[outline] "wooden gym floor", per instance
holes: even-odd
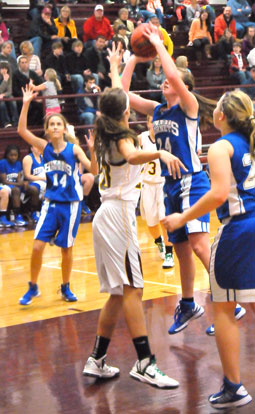
[[[159,390],[129,378],[129,371],[137,358],[124,321],[120,319],[108,351],[108,362],[121,368],[121,377],[110,381],[96,381],[82,376],[82,369],[94,343],[98,313],[108,295],[98,294],[99,287],[96,271],[92,242],[91,223],[81,224],[74,249],[74,261],[71,285],[79,300],[72,304],[62,301],[58,291],[61,282],[60,251],[57,247],[46,246],[39,282],[42,297],[34,299],[29,307],[20,307],[17,300],[26,292],[29,275],[29,262],[33,240],[33,231],[10,232],[0,235],[0,354],[0,414],[7,414],[159,414],[210,414],[214,412],[207,402],[208,394],[219,390],[222,380],[222,372],[214,338],[206,335],[205,330],[213,320],[208,289],[208,276],[201,263],[196,259],[197,271],[195,287],[195,300],[205,307],[205,315],[192,323],[181,333],[169,337],[167,331],[172,322],[176,303],[180,297],[180,282],[178,264],[174,269],[166,270],[161,269],[162,262],[143,222],[138,216],[138,232],[145,278],[144,303],[152,352],[156,354],[159,367],[166,373],[181,382],[177,390]],[[255,356],[255,338],[251,329],[254,322],[254,315],[247,304],[247,315],[240,321],[242,345],[241,364],[242,380],[252,396],[255,396],[254,370]],[[255,402],[241,409],[223,412],[250,414],[255,413]],[[211,241],[219,225],[214,213],[211,220]]]

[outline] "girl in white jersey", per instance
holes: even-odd
[[[211,395],[208,400],[212,406],[220,409],[241,406],[249,403],[252,399],[240,381],[240,335],[234,314],[237,301],[244,302],[255,302],[255,267],[254,256],[255,234],[255,171],[254,162],[255,140],[255,121],[253,113],[253,103],[246,93],[238,91],[227,92],[219,101],[214,113],[214,126],[221,131],[222,136],[209,149],[208,158],[211,180],[211,189],[198,202],[181,214],[176,213],[165,218],[164,222],[170,232],[181,227],[188,221],[217,208],[217,213],[222,225],[219,229],[211,249],[210,270],[210,279],[213,303],[216,340],[224,374],[223,386],[219,392]]]
[[[165,177],[166,183],[164,187],[165,196],[166,214],[184,211],[208,191],[210,187],[208,178],[202,168],[198,155],[199,137],[198,121],[201,121],[201,113],[206,122],[212,115],[212,101],[196,96],[190,91],[191,87],[190,82],[191,75],[186,72],[179,72],[170,56],[166,51],[155,27],[151,25],[147,29],[146,35],[155,48],[160,57],[166,78],[162,86],[163,94],[166,100],[166,104],[160,105],[154,101],[143,98],[136,94],[129,93],[131,107],[144,114],[153,115],[153,124],[157,147],[166,149],[180,158],[187,168],[186,172],[181,170],[182,176],[180,180],[173,181],[162,163],[162,173]],[[202,316],[205,310],[194,301],[195,262],[193,252],[197,255],[205,267],[209,271],[210,246],[209,240],[209,213],[186,224],[183,228],[168,235],[173,245],[179,261],[182,290],[182,297],[175,311],[174,322],[168,330],[169,334],[176,334],[186,328],[190,321]],[[122,76],[122,82],[127,92],[129,88],[132,74],[136,64],[144,59],[133,55],[127,63]],[[198,100],[202,103],[200,108]],[[200,117],[197,116],[200,109]]]
[[[141,178],[141,164],[155,160],[159,158],[168,165],[169,172],[175,177],[180,174],[180,168],[185,168],[183,164],[175,157],[165,151],[138,151],[136,135],[129,129],[128,122],[130,113],[128,95],[123,91],[119,76],[118,69],[122,57],[113,45],[113,52],[109,50],[111,71],[112,89],[107,88],[101,97],[99,106],[101,114],[96,122],[95,147],[97,158],[101,168],[100,189],[102,203],[94,218],[93,225],[93,235],[97,269],[102,292],[108,292],[110,296],[100,313],[94,350],[85,365],[83,373],[85,375],[103,378],[112,378],[119,375],[119,368],[107,366],[105,362],[106,354],[120,311],[123,311],[137,353],[138,359],[130,373],[131,377],[161,388],[174,388],[179,386],[178,382],[163,374],[157,367],[155,359],[150,350],[142,303],[143,279],[136,227],[136,218],[135,211],[139,196],[139,191],[136,187]]]

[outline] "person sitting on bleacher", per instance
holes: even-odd
[[[9,201],[9,192],[8,187],[0,183],[0,228],[9,228],[14,226],[15,224],[7,219],[7,212]]]
[[[3,98],[12,98],[12,79],[8,62],[0,62],[0,118],[1,126],[5,128],[12,127],[12,126],[16,127],[18,123],[18,115],[16,101],[4,101]]]
[[[0,13],[0,48],[2,44],[2,43],[8,41],[12,44],[12,48],[11,55],[14,59],[16,59],[16,55],[15,46],[12,40],[10,40],[10,38],[8,30],[5,23],[4,22],[2,18],[2,16]]]
[[[62,41],[65,51],[69,51],[71,50],[71,46],[74,40],[78,38],[76,27],[75,23],[73,19],[71,19],[71,9],[67,6],[63,6],[60,11],[60,15],[55,19],[54,20],[56,26],[58,30],[57,34],[59,39]]]
[[[98,96],[87,96],[77,99],[78,112],[79,118],[81,123],[87,125],[93,125],[95,120],[96,116],[100,115],[98,108]],[[85,78],[85,86],[84,90],[81,90],[80,93],[93,93],[95,94],[101,92],[100,87],[95,84],[95,79],[93,75],[86,75]]]
[[[52,42],[58,38],[57,33],[58,31],[52,16],[52,12],[50,7],[44,7],[41,12],[40,16],[32,20],[30,27],[29,34],[30,41],[33,45],[35,54],[40,57],[42,48],[42,46],[44,50],[51,47]]]
[[[162,104],[162,93],[161,86],[165,80],[166,79],[159,56],[156,56],[152,61],[150,66],[147,71],[146,76],[147,81],[148,83],[149,89],[153,90],[157,89],[159,91],[157,92],[152,92],[148,94],[149,99],[152,99],[157,101]]]
[[[32,81],[34,85],[38,85],[42,83],[42,78],[37,75],[34,71],[29,70],[28,58],[22,55],[18,57],[18,70],[14,72],[12,77],[13,85],[13,97],[23,97],[22,91],[22,87],[23,88]],[[28,115],[28,119],[29,125],[42,125],[43,119],[43,108],[42,103],[36,100],[33,100],[30,106]],[[19,113],[21,109],[22,102],[18,100],[17,104]]]
[[[126,27],[126,34],[129,38],[130,37],[134,29],[134,23],[128,18],[129,16],[129,10],[126,8],[121,8],[118,13],[119,15],[118,19],[115,20],[113,25],[113,29],[115,34],[118,34],[118,27],[121,25],[125,25]]]
[[[8,62],[11,68],[12,74],[16,69],[17,71],[17,64],[16,59],[11,56],[12,49],[13,47],[11,42],[9,41],[5,41],[1,46],[0,61],[3,61]]]
[[[246,28],[250,26],[255,27],[255,23],[249,21],[249,17],[251,13],[251,8],[248,1],[246,0],[228,0],[226,5],[231,7],[233,16],[236,22],[237,36],[240,39],[242,39],[245,33]]]
[[[190,6],[189,4],[186,8],[186,21],[188,24],[189,27],[194,19],[194,18],[198,18],[200,17],[201,9],[202,9],[200,5],[198,4],[196,0],[192,0]]]
[[[242,44],[242,50],[243,54],[247,57],[250,52],[255,46],[255,27],[249,27],[251,26],[247,27],[247,32],[243,39]]]
[[[125,6],[129,13],[129,20],[133,23],[135,27],[140,24],[144,22],[144,19],[138,3],[139,3],[139,0],[129,0],[128,4],[126,5]]]
[[[52,11],[52,16],[55,18],[59,15],[59,11],[56,5],[56,0],[30,0],[29,3],[30,3],[30,7],[28,12],[28,16],[32,19],[35,19],[39,17],[42,9],[45,7],[51,7]]]
[[[248,77],[247,78],[247,73],[248,63],[245,56],[241,52],[241,47],[242,49],[241,43],[237,42],[236,41],[233,45],[233,52],[231,52],[231,63],[229,69],[230,74],[232,79],[236,81],[240,84],[244,84],[246,81]]]
[[[94,7],[94,14],[85,21],[83,25],[83,41],[86,47],[90,47],[94,42],[93,41],[97,39],[99,35],[103,35],[106,40],[106,46],[109,40],[111,40],[114,35],[114,32],[111,25],[109,20],[104,16],[104,10],[103,5],[99,4]]]
[[[173,54],[173,49],[174,47],[173,42],[170,36],[166,30],[162,27],[161,28],[160,22],[157,16],[155,14],[150,18],[150,22],[157,27],[158,27],[161,32],[163,36],[163,43],[169,54],[171,57]]]
[[[130,42],[129,38],[126,34],[127,30],[126,26],[122,24],[120,24],[117,29],[117,35],[112,38],[112,42],[117,36],[120,40],[121,39],[124,41],[126,49],[130,49]]]
[[[98,74],[99,83],[98,84],[103,92],[104,88],[111,85],[111,80],[109,76],[110,66],[108,58],[108,53],[106,49],[106,40],[103,35],[99,35],[96,40],[94,46],[91,47],[85,50],[85,59],[87,63],[88,67],[93,74]]]
[[[63,45],[61,41],[57,41],[52,44],[52,52],[48,55],[44,61],[44,69],[53,68],[56,72],[59,80],[63,87],[66,82],[71,80],[70,76],[68,73],[66,62],[66,58],[63,53]]]
[[[83,44],[81,40],[76,40],[72,45],[72,52],[66,56],[66,64],[67,70],[71,80],[73,90],[75,93],[83,89],[84,83],[84,75],[91,75],[91,71],[88,67],[88,62],[86,57],[85,57]],[[97,84],[98,82],[98,75],[97,77]]]
[[[189,41],[188,46],[193,46],[195,51],[196,57],[196,64],[200,66],[202,59],[202,54],[204,51],[207,58],[211,58],[210,50],[210,46],[212,43],[212,38],[210,33],[211,29],[210,17],[206,10],[202,10],[199,18],[194,19],[191,25],[189,33]]]
[[[215,21],[214,30],[214,37],[215,43],[218,43],[227,28],[231,31],[233,37],[236,39],[237,34],[236,29],[236,23],[234,18],[232,14],[232,9],[230,6],[226,6],[223,10],[223,13],[216,17]]]
[[[252,86],[247,87],[243,88],[239,88],[244,92],[247,93],[252,100],[253,102],[253,106],[255,106],[255,70],[255,66],[254,66],[250,68],[250,71],[247,71],[247,77],[246,81],[241,85],[254,85]]]
[[[235,42],[235,39],[230,29],[226,28],[223,35],[220,39],[217,44],[217,53],[219,58],[223,60],[228,64],[230,63],[231,59],[231,53],[233,50],[233,46]]]
[[[33,54],[34,50],[32,43],[30,41],[26,40],[21,43],[19,47],[20,49],[21,55],[26,56],[28,60],[29,65],[29,69],[36,72],[38,76],[42,76],[43,73],[41,67],[41,62],[39,56]]]
[[[12,208],[14,212],[15,218],[15,226],[25,226],[27,223],[23,218],[21,214],[21,196],[22,192],[26,192],[27,188],[27,183],[22,180],[23,172],[22,165],[20,160],[20,149],[15,145],[11,144],[7,146],[4,154],[4,158],[0,162],[0,182],[8,189],[12,204]]]

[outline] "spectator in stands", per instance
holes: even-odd
[[[236,83],[243,84],[246,82],[247,78],[247,70],[248,64],[246,58],[241,52],[241,43],[237,42],[236,41],[233,45],[233,52],[231,52],[231,63],[229,69],[230,74],[232,79],[233,79],[238,82]]]
[[[83,25],[83,40],[86,45],[86,47],[90,47],[92,45],[93,41],[97,39],[99,35],[103,35],[106,40],[106,44],[108,44],[108,41],[111,40],[114,34],[112,27],[109,20],[104,16],[104,10],[103,5],[99,4],[94,7],[94,14],[85,21]]]
[[[254,101],[255,101],[255,71],[255,66],[254,66],[250,68],[250,71],[247,71],[247,78],[245,82],[241,85],[254,85],[254,86],[244,87],[246,88],[241,88],[242,91],[248,94],[250,98]],[[253,101],[253,103],[255,107],[255,102],[254,103]]]
[[[194,19],[195,18],[200,18],[201,8],[199,4],[197,4],[197,0],[192,0],[190,6],[189,4],[186,8],[186,21],[188,24],[189,27]]]
[[[129,10],[126,8],[121,8],[119,11],[118,15],[119,15],[118,19],[115,20],[113,25],[113,29],[115,34],[118,34],[118,27],[121,25],[125,25],[126,27],[126,35],[129,36],[131,35],[134,29],[134,23],[130,20],[128,19],[129,15]]]
[[[249,16],[251,13],[251,8],[247,0],[228,0],[226,5],[231,7],[233,16],[236,22],[237,37],[240,39],[244,36],[246,28],[250,26],[255,27],[255,23],[249,21]]]
[[[255,48],[253,48],[250,52],[247,57],[247,60],[249,64],[249,67],[255,66]]]
[[[7,212],[9,201],[9,192],[8,188],[0,183],[0,228],[9,228],[14,226],[14,223],[8,220],[7,217]],[[1,164],[1,160],[0,162]]]
[[[2,16],[0,13],[0,47],[4,42],[8,41],[12,44],[12,48],[11,55],[14,59],[16,59],[16,55],[15,46],[12,40],[10,40],[10,38],[8,30],[5,23],[4,22],[2,18]]]
[[[20,150],[18,146],[11,144],[7,146],[4,155],[4,159],[0,163],[0,182],[6,186],[7,186],[11,200],[12,208],[14,212],[15,218],[15,226],[25,226],[27,223],[23,218],[21,214],[21,196],[22,192],[26,192],[28,187],[27,183],[22,180],[23,172],[22,165],[20,161]]]
[[[17,71],[17,64],[16,59],[11,56],[12,48],[13,47],[11,42],[9,41],[7,41],[2,44],[0,56],[0,61],[7,61],[9,64],[11,68],[12,74],[16,69]]]
[[[189,41],[188,46],[193,46],[195,51],[196,57],[196,64],[199,65],[201,64],[202,56],[202,52],[205,52],[206,58],[211,58],[210,50],[210,46],[212,43],[212,38],[210,33],[211,27],[210,18],[206,10],[202,10],[199,19],[194,19],[191,25],[189,33]]]
[[[83,51],[83,44],[81,40],[76,40],[72,45],[72,52],[66,56],[66,60],[67,70],[71,80],[73,91],[76,92],[83,90],[84,86],[84,75],[91,75],[91,71],[88,67],[88,62]],[[97,77],[97,84],[98,82],[98,75]]]
[[[46,58],[44,62],[44,69],[53,68],[56,72],[59,80],[63,87],[65,83],[65,82],[71,80],[70,76],[68,73],[65,56],[63,54],[63,45],[61,41],[57,41],[52,44],[52,51]]]
[[[60,16],[55,19],[54,20],[56,26],[58,30],[57,36],[62,41],[64,48],[64,49],[69,51],[71,50],[71,46],[74,40],[78,38],[77,33],[76,27],[75,23],[73,19],[71,19],[71,11],[69,7],[67,6],[63,6],[60,11]]]
[[[216,17],[214,27],[214,39],[216,44],[219,41],[223,35],[226,28],[228,28],[231,32],[233,37],[236,39],[237,32],[236,31],[236,23],[234,18],[232,14],[232,9],[230,6],[226,6],[223,10],[223,13]]]
[[[113,37],[112,42],[115,43],[115,47],[117,48],[119,43],[121,44],[120,49],[120,50],[122,54],[122,61],[120,71],[121,74],[123,69],[126,63],[129,58],[130,58],[131,54],[130,49],[129,51],[126,47],[126,44],[124,40],[120,37],[118,35]]]
[[[23,88],[32,81],[33,85],[38,85],[42,83],[42,78],[37,75],[36,72],[29,70],[28,58],[22,55],[18,57],[18,70],[13,73],[12,82],[13,80],[13,97],[23,97],[22,91],[22,87]],[[30,109],[28,115],[28,119],[29,125],[42,125],[43,119],[43,110],[42,103],[37,101],[38,100],[33,100],[30,106]],[[18,101],[17,104],[19,113],[21,109],[22,102]]]
[[[29,202],[31,210],[31,215],[34,222],[37,223],[39,219],[42,198],[43,198],[46,188],[46,176],[44,166],[43,158],[39,150],[35,147],[31,147],[31,152],[23,158],[23,162],[22,163],[23,167],[24,177],[28,182],[28,186],[29,190],[30,198]]]
[[[130,47],[130,43],[129,38],[126,34],[127,30],[126,31],[126,26],[122,24],[120,24],[117,29],[117,36],[119,39],[123,39],[124,43],[125,41],[126,49],[129,49]],[[112,40],[112,42],[114,38],[113,36]]]
[[[128,4],[125,5],[125,7],[128,11],[129,13],[129,20],[132,21],[135,27],[144,21],[143,17],[142,12],[139,7],[139,0],[129,0]]]
[[[90,48],[86,49],[85,55],[85,59],[87,63],[88,67],[93,75],[97,72],[99,80],[99,86],[103,92],[104,88],[111,85],[111,80],[109,74],[110,67],[108,57],[107,59],[108,53],[106,49],[105,50],[106,44],[106,40],[103,35],[99,35],[96,40],[95,45]]]
[[[44,50],[50,48],[52,42],[58,38],[57,33],[58,31],[52,16],[52,12],[50,7],[44,7],[41,12],[41,15],[35,19],[32,20],[30,27],[29,34],[30,40],[33,45],[35,54],[40,57],[42,48],[42,46]]]
[[[158,92],[152,92],[149,94],[149,98],[157,101],[161,103],[162,101],[162,95],[161,86],[165,80],[165,76],[159,56],[156,56],[152,61],[151,65],[150,66],[147,71],[146,76],[149,88],[153,90],[157,89],[160,91]]]
[[[173,54],[173,43],[167,31],[162,27],[161,28],[160,22],[157,16],[155,14],[150,18],[150,22],[155,26],[158,27],[161,32],[163,36],[163,43],[169,54],[171,57]]]
[[[97,104],[98,97],[96,96],[86,96],[84,97],[79,99],[78,108],[78,112],[79,118],[81,123],[87,125],[93,125],[95,120],[96,116],[98,116],[100,113],[98,109],[98,102]],[[101,90],[99,86],[95,84],[95,79],[93,75],[89,75],[85,76],[85,87],[83,91],[80,91],[80,93],[93,93],[95,94],[101,92]]]
[[[0,120],[3,128],[5,128],[13,126],[16,127],[18,123],[18,117],[17,106],[16,101],[4,101],[3,98],[12,98],[12,78],[10,72],[10,67],[8,62],[0,62]]]
[[[30,84],[32,88],[36,93],[41,91],[43,96],[53,96],[58,94],[58,92],[62,90],[62,87],[60,82],[57,77],[57,74],[55,70],[51,68],[47,68],[44,75],[45,82],[39,85],[33,85],[31,81]],[[60,113],[61,109],[58,98],[54,98],[49,98],[45,100],[45,108],[46,116],[51,114],[54,113]]]
[[[247,57],[249,53],[255,46],[255,27],[253,27],[249,26],[248,28],[247,26],[247,33],[244,37],[242,43],[242,50],[243,54]]]
[[[26,56],[27,56],[28,61],[29,65],[29,69],[34,71],[36,72],[38,76],[42,76],[43,73],[41,67],[41,63],[40,59],[37,55],[33,54],[34,50],[32,43],[30,41],[26,40],[21,43],[19,47],[20,49],[21,55]]]
[[[163,7],[161,1],[162,0],[148,0],[146,7],[146,10],[154,14],[158,17],[161,26],[164,22],[164,14]]]
[[[179,68],[184,69],[191,73],[190,69],[188,68],[188,64],[189,64],[187,56],[181,55],[176,58],[175,63],[176,66],[179,70]]]
[[[228,28],[226,28],[223,35],[220,39],[217,44],[217,53],[219,58],[226,61],[226,63],[230,63],[231,59],[231,53],[233,50],[233,44],[235,43],[235,39],[230,29]]]
[[[30,0],[30,7],[28,13],[28,14],[32,19],[36,19],[40,16],[41,10],[45,7],[50,7],[52,10],[52,15],[55,19],[59,14],[59,11],[56,5],[56,0]]]

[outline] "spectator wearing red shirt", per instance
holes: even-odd
[[[235,20],[232,15],[232,9],[230,6],[226,6],[223,11],[223,13],[218,16],[215,20],[214,31],[214,39],[216,44],[224,34],[225,29],[228,28],[232,32],[232,36],[236,39],[237,34],[236,29],[236,24]]]
[[[114,34],[112,27],[109,20],[104,16],[104,9],[102,4],[95,5],[94,14],[85,21],[83,25],[83,40],[85,44],[86,42],[86,47],[92,45],[92,41],[96,39],[99,35],[103,35],[107,41],[111,40]]]

